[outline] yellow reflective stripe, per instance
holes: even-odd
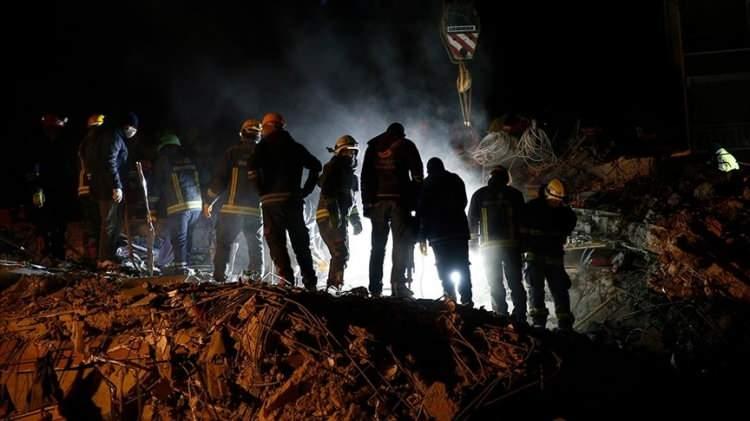
[[[326,209],[318,209],[316,213],[316,219],[322,219],[330,217],[330,214],[328,210]]]
[[[238,167],[233,167],[232,172],[229,191],[229,196],[226,204],[234,205],[236,197],[236,192],[238,177]]]
[[[172,179],[173,188],[175,192],[176,198],[178,203],[185,203],[182,193],[177,175],[178,174],[172,173],[171,179]]]
[[[279,202],[287,200],[291,197],[291,193],[273,193],[265,195],[264,195],[260,198],[262,203],[266,203],[267,204]]]
[[[178,212],[189,210],[198,210],[202,209],[202,201],[190,201],[188,202],[181,202],[171,206],[167,207],[167,214],[172,214]]]
[[[78,194],[79,196],[83,195],[87,195],[90,194],[90,188],[87,186],[82,186],[78,188]]]
[[[261,216],[260,209],[252,207],[246,206],[241,206],[224,204],[221,209],[220,213],[232,214],[243,215],[255,216],[259,217]]]

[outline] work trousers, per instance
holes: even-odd
[[[429,242],[434,253],[439,277],[446,295],[454,299],[456,298],[456,286],[451,278],[454,273],[458,273],[458,288],[463,305],[472,303],[472,288],[470,271],[469,266],[468,243],[467,239],[446,239],[436,242]]]
[[[388,239],[389,229],[392,235],[392,255],[391,286],[394,294],[405,286],[405,274],[408,257],[409,245],[413,245],[409,239],[408,212],[394,200],[378,201],[369,212],[372,228],[371,253],[369,267],[369,289],[372,294],[380,294],[382,290],[383,266],[385,255],[385,249]]]
[[[226,278],[227,263],[229,262],[232,245],[236,240],[241,231],[244,236],[247,244],[249,261],[247,270],[261,275],[263,271],[263,252],[262,239],[260,234],[261,226],[261,219],[257,216],[220,213],[216,229],[216,251],[214,257],[214,279],[218,282],[224,282]]]
[[[172,267],[176,268],[185,268],[190,261],[189,256],[191,248],[191,241],[193,228],[200,218],[200,210],[186,210],[188,211],[178,212],[166,217],[166,227],[174,256]]]
[[[510,290],[513,307],[512,316],[517,319],[525,321],[527,312],[527,295],[522,280],[522,255],[520,249],[516,247],[510,247],[486,245],[481,248],[484,269],[490,289],[492,307],[494,312],[500,315],[508,315],[508,307],[506,299],[507,293],[505,282]]]
[[[308,230],[305,224],[303,212],[303,202],[299,200],[288,200],[285,201],[262,205],[263,227],[264,236],[267,242],[272,260],[276,268],[277,275],[284,279],[284,281],[294,284],[294,274],[287,249],[286,234],[289,233],[290,241],[298,263],[305,287],[311,290],[317,286],[317,280],[313,264]]]
[[[544,326],[549,313],[545,304],[545,278],[552,296],[558,321],[558,327],[564,329],[572,328],[574,318],[570,309],[569,289],[571,285],[570,279],[564,268],[562,256],[547,257],[543,256],[528,256],[525,271],[526,281],[530,285],[531,305],[531,314],[534,324]]]
[[[122,230],[124,202],[117,203],[110,199],[106,200],[99,200],[99,212],[100,220],[98,261],[110,260],[114,261],[116,258],[116,253],[118,242]]]
[[[331,256],[327,282],[327,286],[339,287],[343,286],[344,271],[347,265],[349,256],[348,243],[347,220],[345,217],[340,226],[338,227],[333,226],[329,217],[325,217],[317,220],[319,231],[322,238],[328,249]]]

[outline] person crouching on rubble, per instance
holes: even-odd
[[[260,235],[261,227],[260,201],[256,181],[257,176],[255,171],[249,170],[249,164],[255,153],[257,144],[260,139],[261,123],[258,119],[246,119],[241,126],[238,143],[229,147],[217,167],[209,188],[203,211],[205,218],[211,218],[214,205],[219,199],[223,198],[216,230],[216,252],[214,258],[214,281],[225,282],[228,262],[230,257],[230,251],[241,231],[244,235],[248,250],[248,266],[246,273],[250,279],[259,280],[263,274],[263,247]]]
[[[338,291],[342,288],[344,280],[344,271],[349,257],[347,225],[351,223],[355,235],[361,234],[362,226],[356,203],[355,195],[358,190],[358,179],[354,172],[357,165],[356,157],[359,149],[356,141],[351,135],[344,135],[337,140],[334,148],[328,148],[334,155],[324,167],[318,183],[321,189],[320,197],[316,213],[316,219],[321,236],[329,250],[331,256],[327,284],[327,288],[332,288]]]
[[[511,179],[509,171],[504,166],[499,166],[492,170],[487,185],[477,190],[472,196],[469,209],[469,220],[472,236],[479,242],[482,258],[482,265],[490,287],[493,312],[502,317],[508,317],[508,306],[506,299],[505,279],[509,287],[513,306],[511,320],[518,325],[526,325],[527,305],[527,297],[522,280],[522,259],[521,226],[524,201],[522,193],[510,185]]]
[[[112,269],[117,263],[116,254],[117,244],[123,225],[123,189],[126,183],[128,152],[127,140],[131,139],[137,134],[139,122],[137,115],[131,112],[115,127],[107,127],[106,121],[95,142],[95,150],[91,164],[88,168],[91,173],[91,180],[90,187],[92,196],[98,201],[100,218],[99,247],[97,267],[101,269]]]
[[[526,259],[525,278],[530,287],[531,303],[531,317],[535,328],[545,328],[548,313],[545,303],[545,278],[549,287],[554,303],[559,329],[565,331],[572,331],[574,318],[570,308],[569,288],[571,287],[571,281],[564,268],[564,244],[576,225],[577,217],[571,208],[564,203],[565,191],[563,183],[558,179],[553,179],[545,186],[543,195],[528,202],[524,210],[524,227],[526,231]]]
[[[429,244],[434,252],[438,274],[443,286],[445,295],[456,302],[456,281],[461,297],[461,303],[468,306],[473,306],[469,262],[468,243],[470,236],[468,223],[465,209],[468,201],[464,182],[457,174],[446,171],[443,161],[434,156],[427,163],[427,176],[424,181],[417,212],[420,222],[419,236],[421,253],[426,254],[426,241],[429,240]]]
[[[153,175],[154,180],[152,194],[154,201],[158,201],[161,213],[166,215],[166,230],[175,257],[171,266],[162,272],[166,274],[187,274],[190,260],[190,240],[192,236],[192,231],[200,216],[202,207],[201,192],[197,168],[191,159],[185,154],[178,137],[173,134],[166,134],[160,138],[157,148],[157,158],[154,164]]]

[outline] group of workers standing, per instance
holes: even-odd
[[[534,325],[545,326],[548,313],[544,301],[546,278],[554,303],[560,329],[571,329],[573,324],[568,292],[571,283],[563,267],[563,247],[577,220],[574,213],[564,202],[565,192],[561,180],[554,179],[541,188],[539,197],[525,204],[523,195],[511,185],[509,170],[499,166],[492,171],[489,181],[468,200],[465,185],[459,176],[446,170],[442,161],[436,157],[427,162],[427,177],[423,179],[423,164],[416,144],[406,137],[404,126],[396,122],[367,143],[359,182],[356,173],[360,144],[350,135],[341,136],[330,149],[332,156],[325,166],[287,132],[285,120],[279,113],[267,113],[260,121],[251,118],[242,123],[237,143],[228,148],[215,168],[210,184],[203,190],[196,166],[174,134],[165,134],[158,140],[157,153],[150,176],[149,200],[164,216],[161,230],[168,239],[175,259],[165,271],[182,273],[188,268],[191,231],[202,215],[211,219],[217,212],[214,280],[225,283],[233,243],[242,231],[248,245],[250,278],[257,279],[263,274],[263,235],[280,284],[295,285],[295,276],[287,246],[288,235],[305,289],[316,290],[317,282],[304,215],[304,200],[319,186],[320,195],[315,216],[319,232],[331,255],[327,288],[340,289],[344,283],[344,273],[349,257],[348,226],[355,235],[363,231],[356,197],[361,188],[362,215],[371,220],[372,232],[369,271],[369,293],[375,297],[382,296],[384,259],[389,233],[392,238],[391,296],[406,297],[413,295],[406,282],[416,243],[425,254],[428,242],[434,253],[438,274],[446,296],[458,302],[456,287],[462,304],[473,306],[469,256],[470,245],[479,246],[482,264],[491,290],[493,311],[523,325],[527,323],[527,296],[523,281],[523,272],[530,291],[530,314]],[[107,269],[116,264],[116,248],[123,222],[122,207],[124,183],[128,159],[128,139],[134,138],[139,126],[137,116],[131,112],[114,124],[104,124],[104,116],[92,115],[88,122],[88,131],[78,149],[79,164],[78,190],[84,217],[91,227],[98,226],[97,267]],[[513,303],[512,315],[508,316],[505,281]],[[45,205],[34,202],[39,210]]]

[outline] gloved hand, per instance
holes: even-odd
[[[42,189],[38,189],[33,195],[32,198],[32,202],[36,208],[41,208],[43,207],[46,200],[44,193]]]
[[[202,212],[204,217],[210,219],[212,215],[212,213],[213,205],[207,204],[209,203],[204,203]]]
[[[422,255],[423,256],[427,256],[428,249],[427,248],[427,242],[423,240],[424,241],[420,241],[419,246],[420,251]]]
[[[353,231],[354,235],[359,235],[362,231],[363,229],[361,221],[358,215],[353,217],[351,217],[350,222],[353,228]]]
[[[114,188],[116,189],[113,189],[112,198],[115,203],[119,203],[122,201],[123,197],[123,193],[122,189],[118,188]]]

